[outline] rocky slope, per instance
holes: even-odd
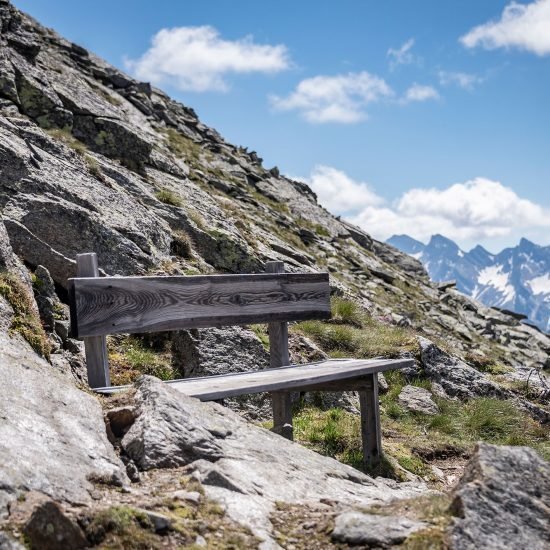
[[[508,310],[518,314],[518,319],[527,319],[546,333],[550,333],[550,247],[539,246],[523,238],[516,247],[507,248],[496,254],[492,254],[479,245],[467,252],[462,251],[453,241],[440,235],[434,235],[426,245],[405,235],[394,235],[387,242],[422,262],[433,281],[440,282],[455,280],[458,290],[482,302],[486,305]]]
[[[216,131],[202,124],[194,112],[146,83],[136,81],[0,0],[0,472],[0,548],[18,548],[24,538],[39,548],[76,548],[88,545],[160,547],[190,545],[217,547],[328,547],[354,543],[386,546],[425,536],[444,541],[453,522],[446,497],[434,496],[427,486],[434,477],[413,475],[410,461],[398,465],[408,483],[370,477],[332,459],[283,440],[219,406],[177,399],[157,381],[146,377],[121,401],[99,400],[87,392],[82,345],[69,334],[66,285],[75,268],[75,254],[96,251],[104,273],[125,275],[261,271],[267,260],[284,260],[289,271],[329,270],[334,295],[340,300],[334,323],[291,326],[291,351],[294,362],[321,358],[327,353],[353,353],[362,356],[411,354],[418,364],[406,377],[411,386],[424,385],[439,407],[469,408],[468,401],[510,403],[543,448],[548,411],[545,369],[549,366],[550,338],[513,317],[486,307],[455,290],[431,284],[421,263],[336,218],[320,206],[309,187],[280,175],[277,168],[265,169],[257,154],[226,142]],[[121,336],[110,340],[113,379],[130,383],[143,371],[163,378],[228,372],[236,367],[262,369],[267,363],[261,326],[158,334],[138,341]],[[379,381],[388,390],[384,398],[384,438],[403,447],[412,436],[398,430],[405,423],[422,440],[415,459],[427,455],[432,426],[406,412],[408,388],[398,409],[391,400],[404,380]],[[374,506],[401,518],[391,538],[364,541]],[[264,421],[271,405],[267,395],[228,404],[249,418]],[[354,423],[355,396],[326,396],[321,407],[344,406]],[[423,499],[443,498],[442,512],[424,504],[401,509],[398,502],[422,495]],[[474,452],[468,446],[456,453],[456,461]],[[456,537],[459,541],[472,535],[467,525]],[[435,486],[446,489],[454,482],[449,477]],[[510,443],[523,442],[518,431]],[[101,406],[108,425],[104,431]]]

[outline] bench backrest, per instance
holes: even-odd
[[[257,323],[270,323],[270,329],[285,321],[329,318],[330,314],[330,293],[328,273],[285,274],[283,262],[272,262],[266,266],[270,273],[255,274],[145,277],[98,277],[96,254],[84,254],[77,257],[77,278],[69,279],[69,291],[71,310],[71,329],[74,336],[85,340],[88,363],[97,362],[98,348],[102,348],[102,363],[106,362],[105,335],[119,333],[137,333]],[[89,380],[92,387],[109,385],[108,379]]]

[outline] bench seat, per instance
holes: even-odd
[[[361,380],[365,378],[363,386],[367,386],[371,382],[366,380],[366,376],[392,369],[399,369],[414,366],[413,359],[331,359],[302,365],[295,365],[251,372],[235,373],[196,378],[172,380],[165,382],[181,392],[204,401],[212,401],[246,394],[279,391],[301,391],[320,389],[315,387],[322,386],[323,391],[340,391],[345,388],[351,390],[361,386]],[[111,386],[102,388],[94,388],[95,392],[108,395],[128,389],[132,386]]]

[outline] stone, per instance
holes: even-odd
[[[218,501],[232,519],[248,527],[267,542],[271,540],[271,526],[269,518],[277,502],[299,502],[329,500],[350,506],[388,502],[400,498],[411,498],[429,492],[423,482],[399,483],[381,478],[374,479],[348,466],[314,452],[244,420],[241,416],[215,403],[203,403],[182,393],[152,377],[144,376],[137,382],[135,398],[138,416],[134,424],[122,440],[122,447],[142,467],[149,469],[187,465],[187,473],[200,481],[207,497]]]
[[[0,550],[25,550],[25,546],[7,534],[0,531]]]
[[[81,505],[91,502],[92,479],[121,486],[128,482],[123,465],[116,455],[113,448],[107,439],[100,405],[95,398],[77,388],[43,359],[37,356],[26,343],[0,330],[0,519],[6,516],[8,507],[18,496],[32,490],[39,491],[59,502]],[[0,318],[2,312],[0,298]]]
[[[421,362],[425,375],[431,380],[439,384],[448,396],[464,399],[483,396],[498,397],[505,397],[508,392],[487,378],[484,374],[469,366],[461,360],[446,353],[437,347],[434,343],[420,336],[418,340],[420,348]]]
[[[428,415],[436,415],[439,411],[437,404],[433,401],[431,393],[427,389],[409,385],[405,385],[398,396],[399,403],[409,411],[416,412]]]
[[[523,548],[531,550],[543,550],[548,548],[550,528],[550,464],[544,460],[531,448],[499,446],[479,443],[467,466],[463,476],[454,492],[454,497],[451,508],[457,518],[450,530],[450,540],[454,549],[471,550],[482,548],[489,550],[499,550],[505,548]]]
[[[181,490],[173,492],[171,496],[177,499],[189,502],[196,505],[200,504],[201,497],[200,493],[196,491],[188,491]]]
[[[367,545],[367,547],[384,548],[389,548],[402,543],[410,535],[427,527],[426,523],[398,516],[377,515],[350,511],[338,515],[335,520],[335,526],[331,536],[334,541],[356,545]]]
[[[53,550],[78,550],[89,546],[84,534],[78,525],[65,515],[59,505],[52,501],[47,501],[35,508],[29,521],[24,526],[23,531],[33,548],[45,548]]]
[[[110,409],[105,413],[106,421],[110,429],[115,437],[120,438],[127,432],[135,420],[136,416],[135,408],[130,406],[123,406]]]
[[[141,512],[146,515],[148,519],[151,523],[153,529],[156,533],[163,534],[172,529],[172,520],[165,515],[160,513],[148,510],[141,509],[137,509],[138,512]]]

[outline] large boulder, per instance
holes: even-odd
[[[201,481],[208,496],[222,503],[231,518],[249,527],[259,536],[270,540],[271,524],[269,518],[277,502],[297,503],[333,501],[350,506],[354,505],[367,506],[420,495],[428,491],[423,484],[395,482],[380,478],[374,479],[331,458],[323,456],[246,421],[235,413],[215,403],[202,403],[179,392],[171,386],[151,377],[142,377],[136,385],[137,419],[122,440],[122,448],[143,468],[149,469],[186,464],[190,473]]]
[[[22,339],[15,335],[11,337],[0,329],[0,518],[6,517],[10,503],[30,491],[36,491],[46,494],[56,501],[79,505],[90,503],[95,481],[123,486],[127,481],[124,467],[107,438],[101,407],[96,399],[77,388],[60,375],[44,360],[38,357]],[[10,315],[9,306],[0,297],[0,318]]]
[[[431,393],[427,390],[423,388],[410,385],[406,385],[401,391],[398,397],[398,402],[408,410],[413,412],[417,412],[429,415],[434,415],[438,413],[439,409],[436,403],[433,401]]]
[[[537,550],[547,549],[550,539],[550,465],[530,448],[498,446],[480,443],[468,464],[465,472],[455,491],[452,509],[458,517],[450,532],[451,547],[462,550],[474,550],[480,548],[488,550],[522,549]]]

